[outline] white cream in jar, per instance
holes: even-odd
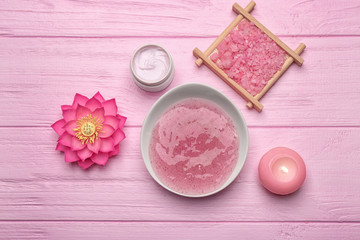
[[[150,45],[146,45],[139,48],[135,51],[131,59],[130,65],[130,69],[134,80],[137,85],[144,90],[152,92],[160,91],[166,88],[171,82],[173,78],[174,72],[174,68],[172,59],[170,54],[163,48],[157,45],[151,44]]]

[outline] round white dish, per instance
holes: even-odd
[[[224,94],[213,88],[202,84],[194,83],[188,83],[176,87],[170,90],[157,100],[148,113],[144,121],[141,132],[141,137],[140,141],[141,145],[141,151],[144,162],[147,169],[156,182],[166,189],[176,194],[187,197],[205,197],[217,193],[225,188],[233,182],[240,172],[245,162],[247,155],[249,142],[248,131],[245,121],[242,115],[235,105]],[[189,195],[177,192],[163,184],[156,175],[152,167],[149,155],[149,146],[153,128],[161,115],[171,106],[178,102],[188,98],[202,98],[211,101],[221,107],[232,119],[237,130],[239,141],[239,154],[238,161],[232,173],[226,182],[217,190],[205,194],[197,195]]]

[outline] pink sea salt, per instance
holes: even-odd
[[[254,96],[260,92],[276,72],[280,70],[286,58],[286,53],[270,38],[261,30],[252,23],[247,20],[242,20],[218,46],[216,51],[210,55],[210,59],[230,77],[239,84],[251,94]]]
[[[220,188],[230,176],[234,169],[238,159],[239,140],[237,134],[233,121],[225,112],[216,105],[210,102],[201,99],[191,98],[180,102],[176,104],[164,113],[157,122],[153,130],[149,151],[150,160],[155,173],[161,182],[168,187],[180,193],[192,195],[207,194]]]

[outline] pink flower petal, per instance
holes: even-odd
[[[119,152],[119,145],[117,145],[113,148],[115,149],[111,152],[109,152],[109,157],[117,155]]]
[[[87,143],[87,146],[89,150],[97,154],[100,148],[101,144],[101,139],[99,138],[94,140],[96,141],[92,144],[93,143]]]
[[[127,119],[117,113],[117,107],[115,99],[105,100],[101,94],[98,92],[90,99],[80,94],[76,94],[72,105],[62,105],[61,107],[63,115],[63,118],[52,124],[52,127],[56,133],[60,135],[56,149],[58,151],[63,151],[64,153],[66,162],[78,162],[78,164],[81,168],[86,169],[96,163],[100,165],[105,165],[108,160],[109,156],[113,156],[119,154],[119,142],[125,138],[125,134],[122,130]],[[91,143],[83,144],[75,135],[75,129],[77,128],[76,121],[90,114],[101,121],[102,125],[102,132],[99,132],[98,137],[92,145]],[[273,65],[277,65],[276,61]]]
[[[102,106],[101,102],[97,100],[97,99],[93,97],[94,98],[92,98],[86,102],[85,107],[87,107],[90,111],[94,111],[97,108],[103,107]]]
[[[124,126],[127,119],[127,118],[118,114],[117,117],[118,117],[120,121],[119,124],[119,128],[121,128],[121,130]]]
[[[86,103],[89,99],[86,97],[78,93],[76,93],[72,106],[75,109],[80,103],[80,105],[85,106]]]
[[[91,156],[91,160],[96,163],[100,165],[105,165],[107,161],[109,156],[108,157],[108,153],[99,152],[98,154],[94,154]]]
[[[96,117],[102,121],[104,121],[105,117],[104,116],[104,108],[100,107],[102,108],[98,108],[90,114],[92,114],[92,116]]]
[[[72,106],[70,105],[61,105],[61,109],[63,110],[67,110],[72,109]]]
[[[75,132],[74,130],[76,127],[76,121],[74,120],[72,121],[70,121],[65,124],[63,128],[67,131],[66,132],[73,136],[75,136]]]
[[[72,137],[71,135],[66,132],[65,132],[59,137],[58,142],[59,143],[67,147],[71,147]]]
[[[71,148],[74,152],[75,151],[81,150],[86,147],[86,144],[82,144],[82,143],[77,137],[73,137],[72,140],[71,144]]]
[[[117,145],[126,137],[124,133],[121,129],[117,129],[113,135],[112,136],[113,140],[114,138],[114,145]]]
[[[88,158],[90,158],[93,153],[94,152],[90,151],[87,147],[79,151],[77,151],[77,154],[82,161],[84,161]]]
[[[100,150],[100,152],[110,152],[114,150],[114,142],[113,138],[109,137],[109,138],[102,139]]]
[[[115,100],[116,99],[111,99],[109,100],[108,100],[102,103],[105,110],[105,115],[111,115],[116,116],[117,112],[118,108],[117,110],[117,106]]]
[[[85,170],[86,169],[93,165],[94,163],[92,160],[88,159],[84,160],[86,161],[79,161],[77,162],[80,167]]]
[[[62,135],[63,134],[65,130],[64,131],[63,127],[65,124],[65,120],[63,119],[61,119],[57,121],[53,124],[51,126],[58,135]]]
[[[93,96],[95,98],[102,103],[105,101],[105,100],[102,95],[98,92]]]
[[[89,114],[91,114],[91,111],[87,108],[80,105],[79,104],[76,110],[76,119],[81,119],[79,118],[85,117]]]
[[[114,132],[116,130],[109,125],[105,124],[102,127],[102,131],[98,133],[100,134],[98,136],[101,138],[106,138],[110,137]]]
[[[76,111],[73,109],[69,109],[67,110],[63,110],[63,115],[64,119],[66,122],[74,120],[76,120]]]
[[[60,143],[58,143],[55,150],[58,151],[66,152],[64,151],[67,149],[69,148],[65,146]]]
[[[119,128],[119,124],[120,120],[117,117],[113,116],[106,116],[104,122],[104,124],[106,124],[114,128],[115,129]]]
[[[65,153],[65,162],[74,162],[80,160],[76,152],[75,152],[70,149],[66,149],[64,153]]]

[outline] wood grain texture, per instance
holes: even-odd
[[[17,0],[1,0],[0,5],[0,35],[5,36],[76,36],[80,37],[149,36],[218,36],[236,15],[231,10],[232,4],[236,1],[208,0],[155,0],[150,2],[146,0],[134,1],[104,0],[69,1],[65,0],[54,1],[48,0],[37,1]],[[266,0],[268,1],[259,1],[252,14],[276,35],[360,35],[360,24],[358,20],[358,15],[360,4],[358,0],[352,0],[338,1],[334,0],[320,1],[288,0],[290,1]],[[239,4],[244,8],[249,0],[240,0]]]
[[[173,55],[175,66],[175,78],[169,88],[188,82],[197,82],[211,85],[226,94],[241,110],[249,126],[360,126],[360,114],[353,114],[360,109],[360,83],[357,72],[351,69],[360,69],[360,42],[358,37],[336,37],[330,38],[306,38],[307,48],[302,55],[307,62],[301,68],[293,64],[261,101],[267,109],[260,116],[257,112],[247,109],[246,102],[209,70],[205,67],[198,68],[194,63],[192,52],[194,46],[208,46],[213,39],[172,39],[166,38],[156,39],[152,38],[138,39],[95,39],[33,38],[0,39],[0,104],[2,113],[0,117],[0,126],[49,126],[61,117],[60,105],[72,103],[74,94],[78,92],[91,97],[98,90],[107,98],[116,98],[120,113],[128,117],[127,125],[140,126],[151,106],[165,91],[158,93],[148,93],[139,89],[132,80],[129,68],[129,60],[133,52],[138,46],[150,42],[158,43],[168,49]],[[293,47],[303,38],[295,38],[282,38]],[[350,103],[344,104],[344,98],[349,99]]]
[[[301,135],[298,128],[276,128],[276,135],[273,128],[249,128],[250,148],[246,163],[240,175],[230,187],[217,195],[202,199],[189,199],[175,195],[165,190],[152,180],[143,163],[138,145],[140,127],[125,128],[127,139],[121,143],[121,153],[110,160],[106,167],[94,167],[85,172],[77,166],[65,163],[63,154],[54,151],[56,136],[52,129],[36,128],[0,128],[0,150],[2,157],[0,172],[0,220],[92,220],[205,221],[360,221],[360,181],[358,177],[360,169],[360,161],[355,161],[360,154],[359,142],[354,141],[360,134],[360,128],[300,128]],[[278,146],[285,146],[295,149],[305,160],[308,171],[305,183],[298,193],[284,197],[274,195],[265,190],[259,182],[257,175],[257,165],[262,155],[271,148]]]
[[[60,222],[0,222],[0,236],[7,240],[40,240],[51,239],[55,240],[72,239],[76,239],[80,240],[85,239],[130,240],[137,240],[147,238],[151,235],[151,239],[208,240],[210,235],[214,239],[219,239],[228,240],[239,239],[239,236],[250,238],[255,240],[259,239],[276,240],[303,240],[336,239],[357,240],[360,233],[360,223],[351,223],[347,224],[341,223],[235,223],[210,223],[158,222]],[[17,232],[12,230],[17,228]]]
[[[252,15],[293,49],[302,41],[308,46],[302,55],[306,62],[302,67],[292,66],[261,101],[266,107],[262,114],[246,109],[246,102],[205,67],[197,68],[191,53],[195,46],[204,51],[237,15],[231,11],[234,0],[153,0],[63,0],[53,1],[1,0],[0,6],[0,239],[235,239],[337,239],[356,240],[360,234],[360,141],[360,56],[360,2],[356,0],[335,1],[279,0],[258,1]],[[139,89],[132,80],[129,69],[130,56],[137,47],[147,43],[157,43],[169,50],[175,60],[175,78],[169,88],[188,82],[197,82],[207,84],[225,93],[241,110],[249,126],[250,142],[249,154],[243,170],[235,182],[219,194],[203,199],[192,199],[180,197],[165,190],[150,177],[141,158],[139,140],[142,121],[152,105],[166,90],[159,93],[148,93]],[[61,117],[60,105],[72,103],[75,92],[90,96],[99,90],[107,98],[116,98],[120,113],[128,117],[125,131],[127,138],[121,143],[120,154],[110,160],[106,167],[94,167],[85,172],[75,165],[64,163],[64,155],[54,150],[57,138],[50,125]],[[257,174],[257,166],[262,154],[276,146],[286,146],[294,149],[303,157],[307,165],[308,175],[302,188],[294,194],[282,197],[271,194],[260,185]],[[249,0],[239,0],[239,4],[244,8]]]

